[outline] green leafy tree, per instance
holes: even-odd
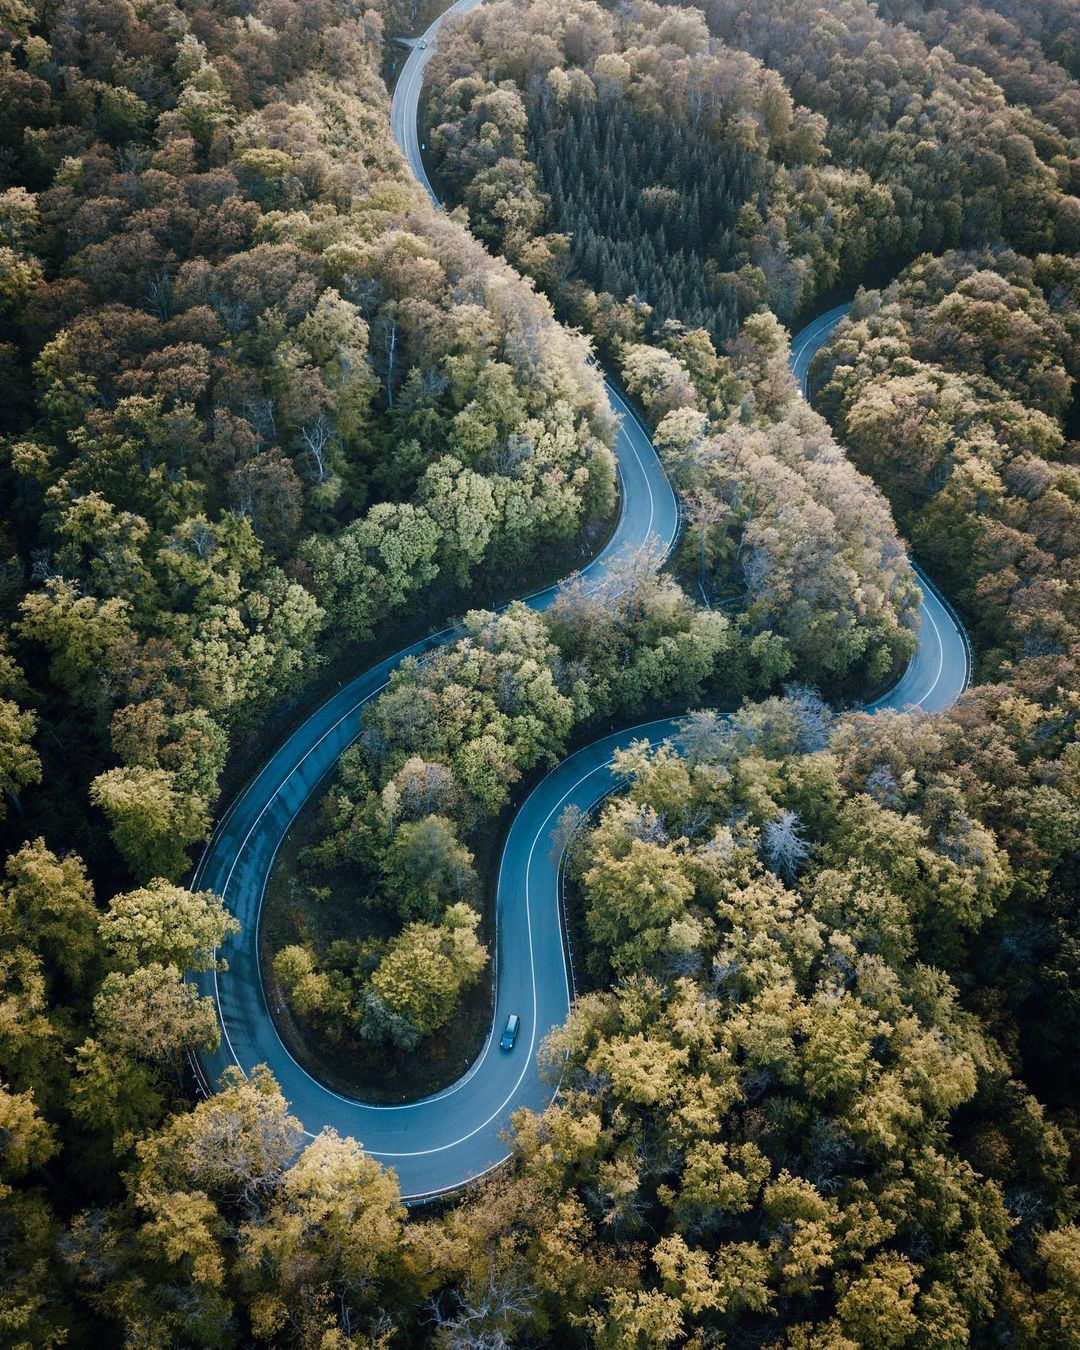
[[[145,887],[113,897],[101,921],[104,941],[113,957],[125,971],[131,972],[148,963],[172,965],[185,972],[227,968],[216,952],[227,937],[241,931],[238,921],[228,913],[221,898],[209,891],[193,892],[157,877]]]
[[[253,1301],[256,1334],[267,1341],[298,1322],[299,1332],[324,1338],[339,1321],[351,1326],[378,1322],[385,1289],[396,1282],[408,1280],[403,1239],[404,1216],[394,1175],[365,1155],[356,1142],[326,1130],[318,1135],[283,1174],[264,1215],[240,1228],[239,1275]]]
[[[700,926],[688,910],[694,887],[684,873],[675,849],[668,842],[630,837],[612,847],[598,840],[591,854],[591,865],[584,878],[589,896],[586,920],[591,941],[597,945],[597,964],[608,965],[619,975],[666,962],[693,951],[700,938]],[[646,820],[643,828],[650,830],[652,825]]]
[[[207,805],[201,797],[177,789],[173,773],[163,769],[133,766],[110,770],[98,776],[91,785],[91,800],[104,811],[110,821],[113,839],[135,876],[142,881],[154,877],[175,878],[188,867],[187,847],[206,838],[209,824]]]
[[[475,935],[480,917],[464,903],[456,903],[447,908],[438,926],[416,922],[409,924],[398,938],[392,940],[371,978],[371,988],[392,1012],[406,1020],[421,1038],[444,1026],[452,1015],[463,990],[477,980],[488,961],[488,953]]]
[[[127,973],[114,972],[105,977],[94,1000],[94,1016],[101,1043],[116,1052],[152,1063],[177,1063],[180,1056],[189,1051],[215,1049],[220,1037],[216,1009],[212,999],[201,996],[195,986],[185,982],[176,966],[152,963]]]
[[[0,927],[9,936],[17,935],[26,940],[69,980],[77,984],[84,982],[93,963],[100,954],[97,930],[98,914],[94,902],[93,889],[81,860],[73,855],[60,859],[46,847],[44,839],[39,837],[10,855],[5,866],[7,880],[2,892]]]
[[[102,681],[117,672],[121,651],[130,637],[130,603],[118,597],[104,600],[80,594],[70,582],[59,578],[49,581],[43,590],[32,592],[23,601],[19,629],[24,637],[39,642],[50,651],[50,677],[74,698],[84,703],[95,701]]]
[[[0,699],[0,790],[6,798],[18,803],[20,791],[26,787],[40,782],[42,777],[41,759],[31,743],[37,727],[37,716],[30,710],[21,708],[12,699]]]
[[[458,840],[453,823],[443,815],[428,815],[420,820],[400,825],[395,833],[384,863],[388,892],[395,899],[402,916],[407,919],[415,917],[431,922],[437,922],[448,904],[470,900],[476,885],[472,854]]]

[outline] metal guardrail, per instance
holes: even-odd
[[[956,608],[928,573],[922,563],[912,556],[913,561],[917,563],[919,584],[927,586],[949,615],[961,637],[965,653],[965,676],[963,689],[966,690],[972,686],[975,662],[974,650],[965,625]]]

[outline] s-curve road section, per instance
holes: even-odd
[[[220,951],[229,969],[201,977],[202,988],[216,999],[222,1031],[218,1052],[202,1057],[203,1077],[213,1085],[228,1065],[237,1064],[246,1072],[259,1063],[268,1064],[306,1130],[313,1134],[326,1125],[360,1140],[371,1154],[396,1169],[404,1197],[412,1198],[452,1189],[503,1160],[507,1150],[500,1138],[518,1106],[544,1107],[551,1094],[539,1081],[535,1052],[545,1032],[564,1021],[570,1006],[554,869],[548,857],[548,836],[560,811],[578,799],[562,787],[583,760],[571,759],[531,795],[515,820],[504,853],[497,900],[498,984],[495,1027],[513,1010],[523,1019],[517,1045],[509,1055],[499,1049],[497,1036],[490,1035],[479,1058],[464,1078],[438,1096],[403,1107],[379,1107],[345,1099],[312,1078],[290,1055],[274,1028],[260,974],[257,933],[264,892],[278,850],[296,817],[343,752],[359,734],[364,706],[384,688],[392,672],[406,656],[422,654],[454,637],[450,628],[408,647],[351,681],[318,709],[282,745],[222,819],[200,863],[193,885],[222,895],[242,926]],[[616,449],[622,490],[620,519],[608,545],[580,574],[589,581],[602,581],[615,559],[649,550],[667,553],[678,534],[678,511],[674,495],[644,428],[625,407]],[[527,598],[537,610],[551,605],[558,587],[552,586]]]
[[[583,760],[575,756],[538,787],[515,818],[504,852],[497,898],[498,992],[494,1027],[500,1027],[511,1010],[523,1019],[517,1045],[509,1055],[499,1049],[497,1036],[490,1035],[479,1058],[465,1077],[439,1096],[401,1107],[378,1107],[343,1098],[312,1078],[290,1055],[273,1026],[260,973],[257,934],[264,893],[277,852],[297,815],[359,732],[364,706],[384,688],[392,672],[406,656],[422,654],[453,638],[452,628],[407,647],[350,682],[317,710],[286,741],[224,816],[202,858],[193,885],[222,894],[242,928],[220,951],[229,969],[202,977],[201,985],[216,1000],[223,1035],[217,1053],[201,1057],[204,1076],[213,1085],[227,1066],[268,1064],[308,1133],[330,1126],[361,1141],[371,1154],[397,1171],[403,1194],[409,1198],[450,1190],[498,1163],[507,1153],[501,1138],[513,1110],[526,1105],[540,1110],[551,1097],[538,1078],[535,1052],[545,1032],[565,1020],[570,1005],[556,887],[557,870],[548,857],[548,836],[560,811],[578,798],[564,789]],[[581,573],[588,580],[602,581],[616,558],[655,548],[661,554],[670,549],[679,528],[676,501],[647,435],[633,416],[625,413],[617,445],[622,492],[620,520],[608,545]],[[554,600],[556,585],[528,597],[527,604],[542,610]],[[601,752],[590,746],[584,758]],[[590,792],[594,777],[580,789]]]
[[[202,977],[200,984],[216,1000],[223,1034],[218,1052],[201,1058],[204,1079],[212,1086],[227,1066],[237,1064],[246,1072],[261,1062],[270,1066],[293,1110],[311,1135],[327,1125],[361,1141],[369,1153],[396,1170],[405,1198],[419,1197],[455,1188],[499,1163],[508,1152],[502,1139],[514,1110],[525,1105],[541,1110],[552,1094],[539,1080],[535,1053],[544,1034],[567,1018],[569,994],[556,889],[557,869],[548,856],[548,835],[559,813],[604,777],[599,770],[575,785],[574,777],[583,763],[611,759],[602,743],[565,762],[532,793],[513,823],[502,862],[497,902],[497,1002],[493,1027],[500,1028],[511,1010],[521,1016],[521,1030],[513,1052],[502,1052],[493,1034],[467,1075],[438,1096],[400,1107],[379,1107],[343,1098],[309,1076],[285,1048],[274,1027],[260,973],[257,934],[264,893],[277,852],[297,815],[359,732],[364,705],[377,696],[401,661],[453,639],[449,628],[409,647],[355,678],[319,708],[281,746],[221,820],[200,862],[193,885],[220,893],[241,923],[241,932],[221,949],[228,971]],[[645,428],[613,388],[607,390],[620,422],[616,444],[620,489],[620,516],[611,540],[580,574],[588,581],[602,581],[615,560],[644,552],[665,557],[678,535],[679,515],[675,497]],[[401,79],[417,78],[428,49],[414,48]],[[543,610],[555,599],[556,585],[528,597],[530,606]],[[458,14],[477,0],[466,0],[453,8]],[[400,103],[395,101],[395,126],[400,126]]]
[[[403,1106],[374,1106],[339,1095],[311,1077],[292,1057],[276,1034],[258,962],[258,926],[265,888],[279,848],[300,811],[359,732],[362,711],[405,657],[424,653],[453,638],[446,629],[394,655],[350,682],[319,708],[283,744],[223,816],[200,862],[193,884],[222,894],[242,929],[221,951],[229,969],[201,977],[202,988],[216,1000],[222,1031],[219,1051],[200,1060],[204,1078],[212,1086],[228,1066],[268,1065],[310,1137],[327,1126],[361,1141],[368,1153],[396,1171],[405,1199],[419,1199],[453,1190],[497,1166],[509,1153],[506,1136],[514,1110],[544,1108],[554,1089],[540,1078],[536,1054],[543,1037],[567,1018],[571,996],[559,903],[559,860],[551,856],[550,833],[568,806],[586,811],[619,786],[610,763],[615,751],[642,737],[654,742],[676,735],[677,725],[669,719],[625,730],[591,744],[560,763],[532,791],[514,815],[501,860],[496,899],[497,938],[496,997],[492,1029],[477,1060],[462,1078],[439,1094]],[[616,447],[621,486],[621,515],[611,542],[582,572],[586,578],[602,580],[615,557],[655,549],[660,556],[671,548],[679,530],[676,500],[644,427],[609,385],[609,395],[621,421]],[[445,14],[415,47],[403,69],[393,103],[393,131],[420,181],[431,191],[420,155],[416,116],[424,69]],[[903,701],[941,707],[952,685],[951,662],[927,649],[924,674],[913,661]],[[806,368],[830,331],[826,315],[794,340],[792,356]],[[521,1029],[513,1051],[501,1051],[497,1035],[510,1011],[521,1016]],[[551,604],[555,586],[527,599],[537,609]],[[460,0],[446,15],[465,12],[481,0]]]

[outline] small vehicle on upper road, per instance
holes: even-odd
[[[513,1012],[509,1016],[500,1040],[500,1048],[505,1051],[513,1050],[520,1028],[520,1017]]]

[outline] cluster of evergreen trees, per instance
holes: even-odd
[[[717,275],[735,267],[738,249],[736,230],[739,211],[754,189],[754,161],[749,150],[736,144],[711,145],[689,124],[640,115],[630,104],[578,101],[559,119],[553,119],[551,103],[541,103],[530,122],[531,148],[542,188],[549,198],[551,228],[569,237],[573,271],[597,290],[620,296],[634,296],[651,307],[654,327],[676,317],[689,326],[705,328],[717,344],[733,338],[739,322],[735,296]]]
[[[892,24],[864,0],[833,5],[826,25],[812,0],[783,7],[739,0],[617,6],[575,3],[555,14],[547,0],[526,5],[485,4],[445,36],[431,68],[429,115],[435,167],[452,194],[467,204],[474,229],[537,279],[566,315],[605,341],[617,309],[633,289],[658,312],[730,337],[733,313],[742,316],[764,303],[787,323],[825,292],[890,272],[923,251],[1006,240],[1028,252],[1080,243],[1076,89],[1067,75],[1070,23],[1062,14],[1007,16],[955,6],[892,6]],[[693,199],[696,188],[703,231],[698,243]]]

